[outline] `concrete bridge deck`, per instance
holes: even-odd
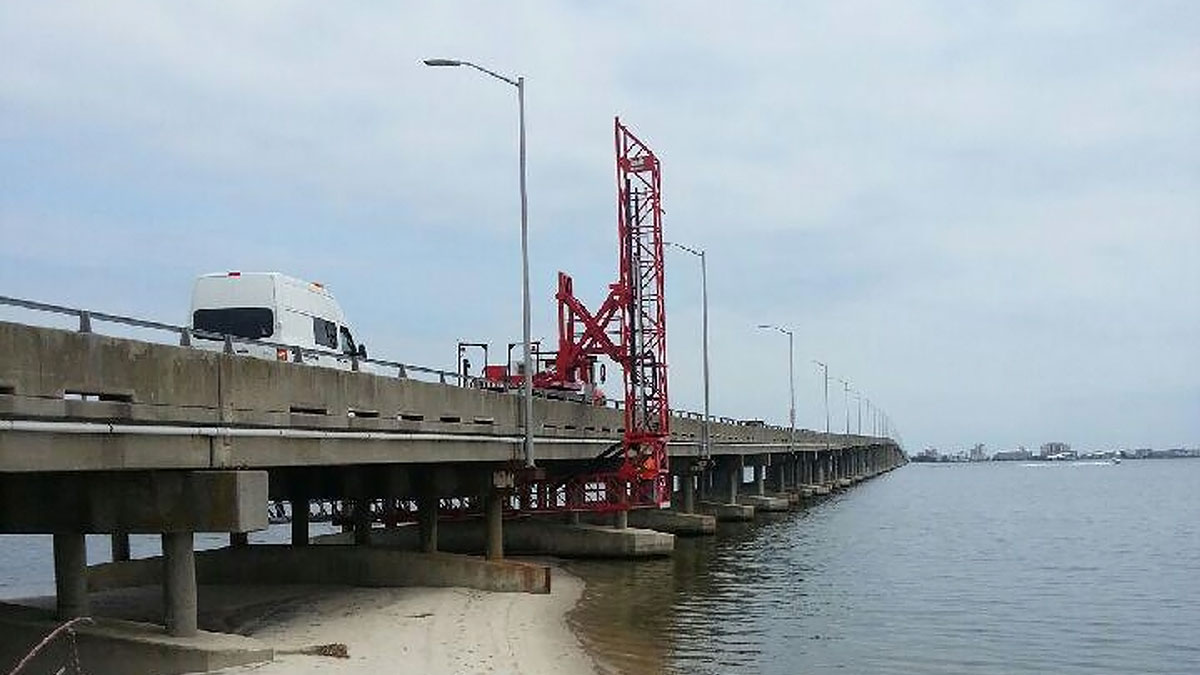
[[[509,534],[502,525],[511,501],[503,475],[521,451],[521,398],[515,395],[364,372],[353,372],[0,321],[0,533],[53,533],[59,617],[82,616],[89,610],[84,533],[113,534],[113,559],[119,564],[128,558],[128,533],[161,533],[164,553],[158,581],[165,587],[164,624],[174,637],[196,635],[196,560],[191,540],[194,532],[229,532],[234,545],[244,545],[246,532],[266,528],[268,499],[292,501],[294,514],[307,514],[310,499],[332,499],[355,505],[349,539],[359,544],[387,541],[428,553],[439,551],[439,520],[448,549],[480,553],[500,565],[505,541],[535,542],[541,552],[585,550],[587,555],[658,555],[671,552],[672,536],[628,527],[628,514],[618,514],[612,523],[624,531],[605,538],[569,531],[573,527],[595,530],[595,524],[521,520]],[[890,439],[797,430],[726,420],[711,422],[711,457],[700,457],[701,419],[683,412],[672,419],[671,464],[676,498],[672,517],[634,517],[635,524],[683,533],[712,532],[713,520],[752,517],[756,508],[784,509],[808,495],[840,489],[905,463],[906,457]],[[539,466],[561,474],[583,470],[602,450],[621,440],[623,412],[570,400],[534,399],[535,455]],[[381,536],[369,504],[414,506],[419,524],[393,536]],[[485,515],[472,529],[444,522],[447,507],[465,504]],[[293,518],[293,547],[309,548],[307,517]],[[512,573],[484,567],[466,576],[486,588],[489,576]],[[328,553],[307,552],[305,558],[343,556],[331,547]],[[337,563],[321,567],[337,582]],[[273,553],[272,561],[286,559],[287,550]],[[701,502],[709,516],[695,515]]]
[[[0,471],[78,471],[334,465],[379,463],[502,462],[512,460],[522,435],[520,396],[416,380],[279,362],[110,337],[0,322]],[[542,460],[588,460],[622,437],[623,413],[615,408],[535,397],[537,457]],[[812,452],[889,443],[884,439],[798,430],[790,447],[788,429],[741,423],[711,422],[712,455],[752,455],[789,450]],[[700,454],[701,421],[690,415],[672,418],[671,457],[694,458]]]

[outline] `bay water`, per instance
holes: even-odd
[[[568,569],[588,580],[586,595],[570,618],[577,632],[613,673],[777,674],[868,673],[985,675],[1014,674],[1200,674],[1200,459],[1126,461],[1122,463],[1053,462],[908,465],[805,509],[747,524],[721,524],[716,537],[678,540],[673,558],[641,562],[596,561],[569,563]]]

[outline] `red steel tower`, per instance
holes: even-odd
[[[617,467],[574,476],[562,483],[549,486],[553,494],[565,487],[565,503],[541,504],[526,502],[522,507],[602,511],[661,505],[671,497],[667,447],[670,419],[667,385],[666,330],[660,163],[654,152],[616,119],[614,125],[618,195],[617,214],[619,257],[618,281],[609,286],[609,293],[599,310],[593,313],[574,295],[572,278],[560,271],[558,294],[559,345],[551,371],[537,374],[538,386],[576,390],[592,383],[596,358],[604,355],[622,367],[624,374],[624,430]],[[615,451],[597,458],[611,466]],[[534,490],[531,494],[546,494],[546,490]]]

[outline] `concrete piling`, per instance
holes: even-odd
[[[432,553],[437,551],[438,531],[438,512],[439,502],[438,498],[427,490],[418,501],[418,512],[420,544],[422,552]]]
[[[729,465],[727,469],[728,490],[726,503],[736,504],[738,500],[738,496],[742,482],[742,471],[743,467],[741,457],[734,457],[729,460]]]
[[[127,561],[131,559],[130,540],[128,533],[113,533],[111,536],[111,557],[113,562]]]
[[[370,502],[366,499],[357,499],[352,502],[352,527],[355,545],[366,545],[370,543],[370,537],[372,525],[370,513]]]
[[[53,550],[55,570],[56,602],[58,619],[68,619],[88,615],[90,611],[87,593],[86,550],[85,536],[81,533],[55,533],[53,537]]]
[[[689,471],[681,475],[682,503],[681,512],[688,514],[695,514],[696,504],[695,486],[696,476]]]
[[[193,537],[192,532],[175,532],[162,534],[163,564],[164,623],[169,634],[178,637],[194,636],[198,632],[197,617],[197,591]]]
[[[296,546],[304,546],[309,544],[310,516],[308,496],[298,495],[291,499],[291,545]]]
[[[503,527],[502,523],[503,509],[503,494],[498,490],[494,490],[485,498],[486,506],[486,557],[490,560],[503,560]]]

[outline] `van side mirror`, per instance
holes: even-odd
[[[366,359],[368,358],[367,354],[367,350],[364,344],[359,344],[357,348],[357,357],[361,359]]]

